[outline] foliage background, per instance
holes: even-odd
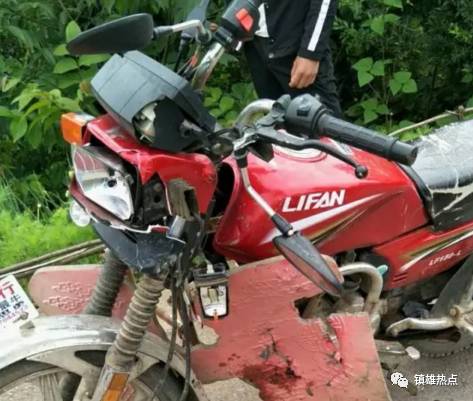
[[[162,25],[182,20],[197,0],[0,0],[0,207],[4,220],[21,212],[32,221],[44,222],[51,218],[51,212],[64,203],[68,168],[68,151],[59,134],[58,119],[62,112],[83,110],[93,114],[101,113],[89,92],[89,81],[106,57],[100,56],[71,57],[63,45],[82,30],[121,16],[137,12],[151,12],[157,24]],[[466,0],[339,0],[339,11],[333,34],[333,51],[342,102],[348,119],[386,131],[461,105],[473,106],[473,1]],[[206,93],[206,106],[225,123],[231,123],[240,109],[255,97],[244,62],[231,55],[225,57],[212,79]],[[176,56],[176,40],[170,37],[148,48],[148,53],[164,63],[172,63]],[[208,19],[217,21],[226,0],[213,0]],[[0,229],[0,242],[6,232]],[[407,139],[417,135],[409,133]]]

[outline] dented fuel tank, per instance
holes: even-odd
[[[322,252],[329,254],[382,244],[426,224],[428,220],[418,190],[410,178],[397,164],[360,150],[328,141],[370,169],[366,179],[357,179],[352,167],[326,154],[312,150],[298,152],[275,147],[273,160],[268,163],[250,155],[248,170],[252,185],[274,209],[292,223],[294,227],[316,243]],[[228,158],[223,166],[226,181],[233,178],[233,190],[224,214],[219,223],[214,239],[214,247],[220,253],[239,262],[247,262],[273,256],[278,253],[271,241],[278,233],[270,220],[248,195],[242,183],[234,160]]]

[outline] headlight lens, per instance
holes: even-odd
[[[91,218],[80,204],[74,200],[73,200],[70,205],[69,212],[71,219],[78,227],[82,227],[82,228],[87,226],[90,224]]]
[[[72,151],[72,156],[76,180],[82,191],[86,197],[95,203],[116,216],[122,220],[129,220],[134,213],[131,191],[129,182],[130,178],[126,171],[122,162],[119,158],[105,149],[91,146],[85,147],[74,147]]]
[[[135,120],[135,125],[139,133],[140,133],[141,139],[145,139],[153,143],[156,135],[155,126],[156,113],[155,112],[156,103],[152,103],[141,110],[138,114]]]

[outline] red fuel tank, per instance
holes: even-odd
[[[297,152],[276,148],[274,159],[267,163],[253,156],[249,158],[249,175],[253,186],[273,208],[318,245],[321,251],[328,254],[380,245],[426,224],[428,220],[421,199],[413,182],[397,164],[360,150],[332,143],[369,169],[368,177],[361,180],[356,178],[352,167],[334,158],[317,151]],[[223,169],[232,169],[234,179],[232,195],[214,236],[214,247],[220,253],[239,262],[248,262],[274,256],[277,252],[271,241],[278,233],[271,221],[246,193],[234,160],[228,159]]]

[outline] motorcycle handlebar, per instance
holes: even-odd
[[[320,117],[317,126],[317,131],[329,137],[339,141],[367,151],[392,161],[407,165],[411,165],[415,162],[418,152],[417,147],[411,145],[400,141],[394,138],[379,134],[372,130],[358,126],[326,114]]]
[[[285,119],[286,126],[289,131],[299,132],[311,136],[315,133],[318,135],[323,135],[382,157],[403,164],[410,165],[415,162],[418,152],[417,147],[411,145],[400,141],[394,138],[383,135],[371,130],[345,121],[330,115],[318,99],[310,95],[302,95],[291,101],[286,110]]]

